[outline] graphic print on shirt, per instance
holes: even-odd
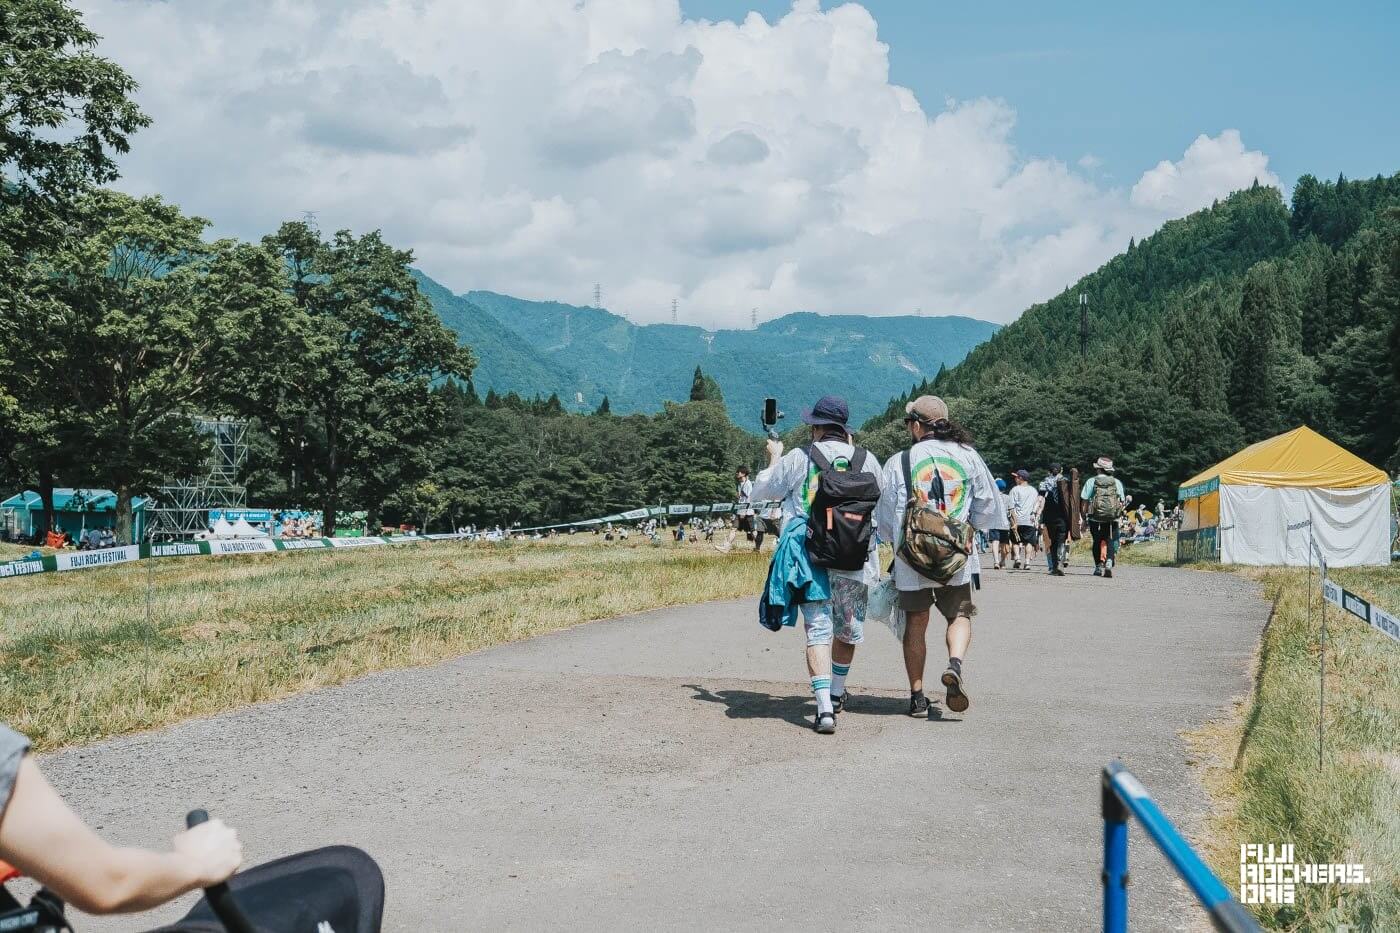
[[[805,512],[809,513],[817,490],[817,479],[821,472],[815,464],[809,459],[809,468],[801,490],[800,498]],[[839,455],[831,461],[832,468],[839,472],[848,471],[851,467],[851,462],[849,458],[843,455]]]
[[[944,486],[947,500],[946,514],[954,518],[965,519],[970,510],[970,500],[969,496],[970,482],[966,469],[953,458],[934,456],[923,459],[911,469],[915,488],[926,495],[933,482],[933,470],[937,464]]]

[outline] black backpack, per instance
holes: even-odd
[[[866,562],[874,529],[874,511],[881,492],[878,477],[863,470],[868,451],[855,447],[846,470],[835,469],[814,443],[802,448],[819,472],[815,494],[808,516],[807,550],[812,564],[830,569],[852,571],[861,569]]]

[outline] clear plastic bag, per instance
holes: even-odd
[[[888,624],[895,609],[897,595],[893,574],[884,577],[876,584],[870,588],[867,603],[866,618]]]

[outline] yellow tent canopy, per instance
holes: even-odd
[[[1388,483],[1387,475],[1306,426],[1255,443],[1182,483],[1179,493],[1181,500],[1198,497],[1222,485],[1238,486],[1295,487],[1334,489],[1354,489]]]

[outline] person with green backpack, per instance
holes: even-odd
[[[1093,544],[1093,553],[1096,564],[1095,576],[1112,579],[1117,548],[1118,522],[1126,506],[1126,498],[1122,482],[1112,475],[1115,469],[1113,461],[1107,457],[1100,457],[1094,464],[1096,474],[1084,483],[1081,493],[1081,499],[1085,504],[1085,514],[1088,522]]]
[[[935,396],[922,396],[907,404],[905,422],[911,435],[911,447],[886,462],[876,520],[879,539],[895,544],[894,575],[899,609],[905,613],[903,652],[911,693],[909,713],[913,717],[929,716],[929,702],[923,690],[930,610],[936,607],[947,623],[946,639],[949,661],[940,681],[946,689],[946,709],[962,714],[970,706],[963,667],[971,637],[971,619],[976,613],[972,595],[974,532],[1008,529],[1008,518],[994,480],[966,431],[950,420],[946,402]]]

